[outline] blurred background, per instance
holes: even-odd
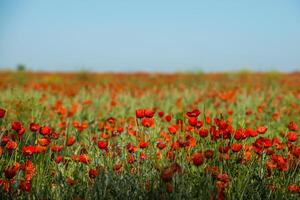
[[[215,0],[163,1],[154,0],[150,1],[101,1],[53,0],[49,1],[29,0],[0,0],[0,70],[7,70],[13,69],[39,71],[72,71],[83,70],[104,72],[133,72],[137,71],[158,72],[205,72],[246,70],[259,71],[282,71],[287,72],[300,70],[300,0],[247,0],[241,1],[233,0],[219,1]]]

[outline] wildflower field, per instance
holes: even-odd
[[[300,199],[300,141],[299,137],[300,115],[300,73],[283,74],[279,73],[252,73],[180,74],[150,74],[144,73],[128,74],[56,73],[0,72],[0,199],[233,199]]]

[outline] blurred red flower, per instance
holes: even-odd
[[[50,128],[51,127],[46,126],[42,126],[44,127],[41,127],[39,131],[40,133],[41,134],[45,136],[48,135],[50,135],[52,131]]]
[[[33,122],[31,123],[30,124],[30,129],[32,132],[36,132],[40,129],[40,125],[37,124]]]
[[[20,186],[19,186],[22,191],[30,192],[31,190],[31,188],[30,181],[25,180],[21,180],[20,182]]]
[[[197,152],[195,152],[192,156],[191,158],[193,163],[195,166],[199,166],[203,164],[204,160],[204,158],[202,154],[203,153]]]
[[[75,142],[76,141],[75,137],[69,137],[67,140],[66,145],[68,146],[72,146]]]
[[[149,109],[145,109],[144,112],[145,117],[150,118],[152,118],[154,116],[155,112],[153,110]]]
[[[0,108],[0,118],[4,118],[5,114],[6,114],[6,110],[5,110],[2,108]]]
[[[295,131],[299,130],[298,125],[293,121],[291,121],[288,125],[289,130],[291,131]]]
[[[20,130],[21,130],[22,126],[23,125],[19,122],[16,121],[12,122],[11,127],[11,128],[17,132]]]
[[[143,118],[141,122],[144,127],[148,127],[148,128],[154,125],[154,120],[151,118],[144,118],[144,120]]]
[[[98,147],[102,150],[108,149],[107,148],[108,146],[108,142],[104,141],[98,141]]]
[[[293,142],[295,142],[297,140],[298,136],[298,134],[293,132],[288,132],[286,138],[287,136],[288,141]]]
[[[231,148],[233,152],[239,152],[242,148],[243,146],[240,144],[235,143],[231,145]]]
[[[17,143],[11,140],[9,140],[6,144],[6,146],[5,146],[7,150],[13,150],[17,148]]]
[[[21,164],[20,166],[20,163],[16,162],[14,165],[10,166],[4,170],[5,176],[7,179],[11,179],[15,177],[16,174],[20,168]]]
[[[143,109],[137,109],[136,112],[136,118],[143,118],[145,115],[145,110]]]

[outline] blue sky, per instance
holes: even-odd
[[[300,0],[294,0],[211,0],[203,1],[199,0],[175,1],[162,0],[140,1],[125,0],[119,1],[101,1],[53,0],[49,1],[31,0],[0,0],[0,68],[9,67],[15,67],[18,63],[22,63],[32,70],[65,71],[87,69],[97,71],[195,71],[199,70],[210,71],[225,71],[242,69],[265,70],[278,70],[285,71],[300,70]]]

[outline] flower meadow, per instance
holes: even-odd
[[[279,73],[235,73],[193,74],[184,73],[166,74],[156,74],[138,73],[134,74],[110,73],[94,74],[86,72],[73,73],[1,72],[0,77],[0,199],[185,199],[300,199],[300,141],[299,137],[300,115],[300,73],[283,74]]]

